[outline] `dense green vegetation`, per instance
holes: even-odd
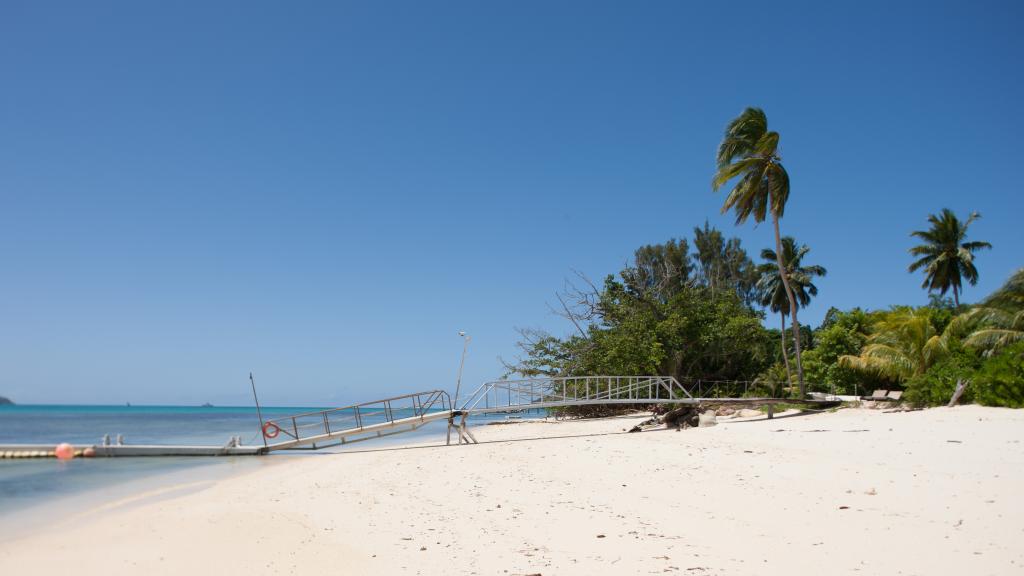
[[[996,355],[986,360],[973,375],[974,393],[976,401],[984,405],[1001,406],[1016,408],[1024,408],[1024,363],[1024,342],[1019,342],[1003,349]]]
[[[577,333],[564,339],[534,331],[521,331],[523,357],[509,368],[522,375],[645,374],[673,375],[679,379],[751,380],[779,359],[774,335],[762,326],[763,315],[754,308],[755,268],[736,238],[726,240],[717,229],[696,229],[698,250],[691,255],[686,239],[636,249],[633,263],[616,276],[608,276],[600,287],[587,282],[584,289],[574,287],[559,296],[564,316],[576,326]]]
[[[966,241],[968,227],[980,216],[974,212],[963,222],[948,208],[929,218],[930,228],[910,233],[924,243],[911,249],[910,272],[923,271],[931,302],[924,307],[896,306],[883,310],[829,310],[819,328],[799,325],[797,312],[819,294],[813,279],[826,275],[824,266],[803,263],[811,248],[781,234],[779,223],[790,195],[789,178],[778,153],[779,133],[769,131],[765,112],[751,107],[729,124],[718,150],[713,190],[734,181],[722,210],[735,212],[737,225],[752,217],[758,223],[771,216],[776,247],[759,251],[764,263],[756,266],[738,240],[708,225],[694,229],[692,244],[684,238],[638,248],[629,266],[597,285],[582,275],[558,296],[560,315],[570,321],[576,332],[563,339],[541,331],[521,330],[520,357],[507,365],[509,372],[527,376],[634,375],[655,374],[675,376],[679,381],[741,381],[743,393],[779,396],[817,391],[861,395],[879,388],[905,390],[905,400],[918,405],[947,404],[959,381],[968,383],[961,401],[1024,408],[1024,269],[1019,270],[997,291],[976,305],[960,304],[963,280],[975,285],[979,275],[973,253],[992,246],[983,241]],[[764,327],[767,313],[780,315],[780,330]]]
[[[705,228],[696,231],[719,238],[707,248],[689,255],[686,239],[637,249],[632,264],[615,276],[608,276],[600,287],[573,288],[559,296],[565,316],[577,327],[576,333],[565,338],[530,330],[522,331],[521,358],[508,366],[511,372],[527,376],[547,375],[650,374],[672,375],[681,381],[742,381],[750,394],[783,395],[800,391],[795,379],[787,373],[785,355],[794,353],[794,346],[779,347],[779,341],[792,342],[792,332],[765,328],[762,305],[775,314],[771,299],[754,287],[756,298],[750,298],[750,262],[738,239],[724,239],[718,230]],[[1021,269],[1000,290],[976,306],[955,306],[950,299],[933,298],[929,306],[899,306],[877,311],[830,309],[819,328],[800,327],[807,347],[802,353],[808,391],[864,395],[875,389],[906,389],[905,400],[918,405],[946,404],[960,379],[970,383],[961,401],[1000,406],[1024,407],[1024,273]],[[760,287],[773,286],[764,278],[777,272],[762,269]]]

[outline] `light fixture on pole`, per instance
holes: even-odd
[[[459,331],[458,333],[464,340],[464,344],[457,380],[457,387],[452,408],[457,409],[461,385],[461,381],[468,345],[471,339],[464,331]]]

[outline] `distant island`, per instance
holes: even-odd
[[[5,405],[14,405],[15,403],[11,400],[5,397],[1,396],[0,397],[0,406]]]

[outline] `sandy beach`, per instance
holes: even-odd
[[[830,413],[723,423],[711,428],[623,433],[646,416],[583,421],[531,422],[476,428],[480,445],[399,449],[281,458],[281,463],[221,481],[171,487],[75,515],[45,530],[0,543],[0,574],[655,574],[991,574],[1024,574],[1024,412],[968,406],[901,413],[851,409]]]

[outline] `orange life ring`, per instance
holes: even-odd
[[[273,439],[277,437],[280,432],[280,428],[274,423],[268,421],[263,425],[262,430],[264,436],[269,439]]]

